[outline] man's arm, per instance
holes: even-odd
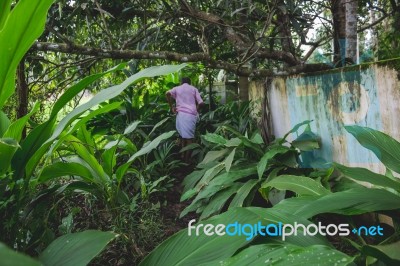
[[[197,104],[196,109],[197,107],[197,112],[200,113],[200,111],[204,106],[205,105],[204,102],[199,102],[201,103]]]
[[[166,92],[166,98],[168,103],[170,107],[171,112],[175,114],[176,114],[176,109],[173,104],[173,98],[170,92],[168,92],[170,91]]]

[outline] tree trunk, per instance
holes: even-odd
[[[18,104],[17,117],[20,118],[24,116],[28,113],[28,86],[26,81],[25,72],[25,59],[23,58],[19,64],[17,70],[17,84],[18,100]],[[22,133],[22,138],[26,138],[26,129],[25,127]]]
[[[335,65],[340,67],[345,65],[347,61],[353,64],[358,62],[358,52],[357,29],[357,9],[358,5],[357,0],[332,0],[332,13],[334,33],[334,45],[333,43],[334,51],[334,59]]]

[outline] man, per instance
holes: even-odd
[[[177,114],[176,119],[176,128],[181,138],[181,142],[182,148],[194,142],[196,125],[198,117],[198,113],[204,104],[204,103],[199,93],[198,89],[191,85],[191,81],[189,77],[184,77],[181,81],[181,85],[173,88],[166,93],[166,97],[172,113]],[[189,162],[190,152],[184,152],[184,158],[185,162]],[[177,105],[174,107],[173,103],[173,98]]]

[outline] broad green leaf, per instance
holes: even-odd
[[[278,146],[266,152],[261,159],[257,165],[257,173],[260,180],[264,172],[269,161],[270,160],[276,155],[278,154],[282,154],[288,151],[290,149],[284,146]]]
[[[128,124],[128,127],[126,127],[123,134],[126,135],[132,133],[137,127],[141,122],[142,121],[136,121],[132,122],[129,126]]]
[[[17,252],[11,249],[4,245],[4,244],[0,243],[0,266],[41,266],[42,264],[38,261],[26,255]]]
[[[40,183],[49,181],[50,180],[60,177],[67,176],[78,176],[85,180],[89,182],[94,182],[93,176],[91,172],[84,165],[74,162],[57,162],[45,167],[41,173],[38,179]]]
[[[230,258],[209,263],[206,265],[213,266],[222,265],[226,266],[259,265],[295,266],[310,265],[328,265],[347,266],[355,259],[331,247],[322,245],[318,245],[303,247],[287,244],[283,244],[279,245],[275,244],[267,244],[251,246],[243,250],[236,255]]]
[[[64,106],[89,85],[100,78],[107,74],[122,68],[126,64],[120,64],[102,73],[95,74],[84,78],[77,83],[66,90],[56,102],[53,107],[49,120],[33,129],[23,141],[21,145],[21,148],[15,155],[12,162],[14,171],[14,176],[17,178],[23,178],[25,172],[29,177],[34,169],[48,149],[51,143],[44,144],[50,137],[56,123],[57,116]],[[79,129],[79,122],[75,126]],[[98,112],[96,110],[92,113]]]
[[[311,195],[326,195],[332,192],[323,187],[321,183],[315,180],[308,177],[301,176],[287,175],[282,175],[262,184],[262,188],[274,187],[280,190],[289,190],[294,192],[299,195],[304,196]]]
[[[42,253],[38,259],[46,266],[71,266],[86,265],[105,248],[110,241],[117,237],[116,233],[108,232],[104,232],[92,230],[88,230],[82,232],[63,235],[52,242]]]
[[[11,124],[4,134],[3,137],[12,138],[19,142],[21,139],[22,133],[25,126],[31,116],[38,111],[39,107],[39,103],[35,103],[35,104],[31,112],[19,119]]]
[[[149,134],[150,137],[151,135],[151,134],[155,132],[156,129],[162,125],[171,118],[169,117],[166,118],[160,121],[156,124],[155,124],[153,128]]]
[[[400,209],[400,196],[394,194],[383,189],[365,188],[358,188],[344,191],[333,193],[316,198],[311,202],[301,207],[295,211],[295,214],[306,218],[310,218],[318,214],[325,213],[335,213],[347,215],[356,215],[370,212],[379,211]]]
[[[0,112],[0,138],[4,136],[3,135],[6,131],[10,125],[11,123],[9,119],[5,113],[1,111]]]
[[[182,183],[183,187],[184,185],[183,192],[184,193],[188,190],[194,188],[195,186],[202,177],[204,176],[205,172],[216,165],[216,163],[212,162],[207,167],[194,171],[187,176],[185,178]]]
[[[306,120],[302,122],[295,125],[289,132],[285,134],[283,138],[281,139],[280,143],[283,143],[285,141],[289,134],[296,132],[297,132],[297,131],[301,126],[309,124],[314,120]]]
[[[79,129],[76,133],[76,137],[83,143],[85,143],[88,150],[92,155],[95,155],[95,142],[91,134],[92,133],[88,131],[85,124],[82,124]],[[53,145],[53,147],[55,146],[57,145]]]
[[[223,190],[218,193],[208,201],[208,203],[205,207],[199,219],[202,220],[209,217],[214,214],[219,213],[220,211],[224,206],[228,199],[238,192],[239,189],[241,185],[242,184],[236,183],[231,186]]]
[[[164,265],[195,265],[206,264],[214,261],[226,259],[232,256],[241,248],[251,243],[251,241],[246,240],[247,236],[243,235],[239,236],[231,236],[227,235],[219,236],[215,235],[211,236],[206,236],[201,229],[200,233],[197,237],[193,228],[190,237],[188,234],[188,229],[183,229],[165,241],[150,253],[140,264],[141,266]],[[237,222],[241,224],[256,224],[260,222],[264,225],[271,223],[276,223],[281,222],[285,224],[294,224],[294,222],[302,223],[307,226],[310,222],[302,218],[288,214],[284,214],[274,210],[262,208],[235,208],[220,215],[215,216],[202,222],[203,224],[207,223],[215,225],[220,224],[228,224]],[[286,238],[286,243],[304,246],[319,245],[330,245],[326,240],[318,236],[312,236],[295,235]],[[268,237],[263,237],[266,241]]]
[[[400,181],[396,182],[396,181],[391,179],[386,176],[379,174],[373,172],[369,170],[364,168],[348,167],[345,166],[340,164],[334,163],[334,165],[343,175],[347,177],[358,181],[367,182],[377,186],[380,186],[394,189],[400,192]]]
[[[196,197],[189,206],[185,209],[183,213],[188,213],[186,212],[195,210],[194,206],[197,206],[197,202],[201,201],[201,200],[210,198],[222,190],[232,186],[237,180],[250,176],[256,173],[256,170],[254,166],[247,166],[248,168],[243,169],[243,165],[240,169],[238,165],[238,167],[233,169],[228,173],[224,173],[212,179],[208,185],[204,185],[199,192]]]
[[[232,165],[233,160],[235,155],[236,149],[235,147],[225,160],[224,162],[225,166],[226,172],[229,172]]]
[[[11,8],[11,4],[12,0],[3,0],[1,1],[0,2],[0,31],[1,31],[7,18],[8,18]]]
[[[400,143],[396,140],[386,134],[376,130],[370,128],[358,126],[354,125],[355,126],[345,126],[345,129],[355,137],[359,142],[363,146],[368,149],[372,151],[384,165],[395,172],[400,173]]]
[[[299,136],[291,143],[292,145],[293,146],[301,151],[311,151],[319,148],[319,138],[316,134],[312,132],[309,123],[303,133]]]
[[[212,162],[217,161],[222,157],[227,154],[230,150],[231,149],[223,149],[221,150],[213,151],[209,151],[206,155],[203,160],[200,164],[200,165],[204,165],[209,163]]]
[[[110,180],[110,176],[107,175],[102,166],[98,161],[95,156],[91,154],[87,148],[85,143],[83,143],[78,139],[75,137],[71,135],[70,135],[65,138],[68,146],[73,148],[75,153],[86,163],[95,174],[92,176],[97,179],[95,180],[98,182],[104,182],[106,183]]]
[[[9,11],[11,8],[11,1],[6,1],[0,5],[3,9],[0,14],[0,56],[1,60],[0,69],[0,111],[7,100],[15,91],[15,77],[16,69],[20,61],[36,39],[40,36],[44,29],[47,12],[54,0],[20,0],[12,9],[10,13]]]
[[[19,145],[17,141],[13,139],[9,138],[0,138],[0,176],[1,176],[7,172],[7,171],[10,167],[13,156],[19,147]]]
[[[211,180],[224,168],[224,164],[220,163],[210,168],[204,172],[204,174],[200,180],[194,188],[187,191],[182,195],[180,200],[183,201],[188,199],[192,197],[198,193],[203,187],[208,185]]]
[[[385,265],[399,265],[400,263],[400,241],[397,242],[385,245],[366,245],[362,247],[361,252],[366,255],[374,257],[385,263],[387,264]]]
[[[203,135],[203,138],[207,141],[211,143],[223,145],[226,144],[227,140],[223,137],[217,134],[213,133],[208,133],[205,135]]]
[[[118,147],[116,144],[115,146],[109,149],[105,150],[102,154],[102,160],[103,164],[102,165],[104,169],[104,170],[110,177],[112,176],[114,172],[113,171],[114,168],[117,163],[117,158],[116,154],[115,154]]]
[[[132,156],[129,158],[128,162],[132,162],[137,158],[143,155],[147,154],[153,150],[158,147],[161,142],[172,137],[175,133],[177,131],[173,130],[162,134],[153,140],[149,143],[145,144],[141,149]]]
[[[236,147],[240,145],[241,143],[242,145],[242,141],[238,138],[231,138],[233,139],[229,139],[225,144],[226,147]]]
[[[229,208],[238,207],[242,207],[244,202],[249,196],[251,192],[254,188],[259,182],[259,181],[260,180],[252,179],[248,181],[240,187],[235,196],[232,200],[229,206]]]

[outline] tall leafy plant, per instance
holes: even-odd
[[[228,139],[219,134],[209,133],[203,136],[204,141],[212,145],[213,149],[208,152],[196,170],[185,178],[183,194],[181,200],[194,198],[190,205],[182,212],[181,217],[194,210],[201,214],[201,219],[220,212],[228,202],[229,208],[251,205],[255,194],[258,190],[262,191],[262,196],[267,200],[271,199],[270,190],[266,184],[279,175],[288,174],[307,174],[311,170],[304,168],[304,158],[300,156],[302,152],[309,152],[319,147],[318,139],[311,131],[309,127],[291,143],[285,140],[290,133],[296,133],[300,127],[312,121],[306,121],[294,127],[283,139],[278,139],[270,145],[266,145],[258,133],[250,137],[241,133],[230,127],[221,127],[220,131],[227,131],[234,136]],[[279,196],[284,197],[284,192]],[[318,182],[322,190],[323,186]]]
[[[279,175],[263,184],[264,188],[275,188],[294,192],[298,196],[285,199],[271,208],[257,208],[251,207],[231,209],[221,215],[215,216],[203,222],[214,224],[226,224],[234,222],[254,224],[260,221],[264,224],[279,222],[293,224],[294,221],[305,224],[318,221],[318,217],[323,214],[338,214],[344,217],[356,219],[356,215],[371,213],[380,213],[392,217],[394,227],[390,231],[387,226],[383,237],[375,239],[371,236],[347,237],[338,237],[342,241],[349,243],[357,250],[350,256],[338,251],[339,246],[333,247],[326,237],[318,235],[313,237],[312,241],[321,240],[322,242],[309,242],[309,237],[301,234],[284,242],[270,237],[258,237],[247,242],[244,236],[214,236],[210,237],[203,234],[196,236],[188,236],[187,228],[168,239],[143,260],[141,265],[149,265],[158,261],[167,261],[175,265],[189,265],[193,263],[207,265],[237,265],[251,261],[256,264],[270,262],[279,265],[291,265],[295,256],[297,262],[306,262],[310,264],[336,264],[350,265],[354,262],[360,265],[398,265],[400,261],[398,254],[399,242],[398,220],[400,208],[399,180],[393,176],[392,171],[398,172],[400,143],[384,133],[368,128],[357,126],[347,126],[346,130],[355,136],[362,145],[376,154],[388,170],[385,175],[374,173],[366,169],[334,164],[335,168],[341,172],[343,177],[359,182],[367,182],[373,185],[372,189],[356,183],[352,186],[335,192],[331,192],[324,188],[314,179],[290,175]],[[318,262],[319,256],[325,257],[324,262]],[[254,213],[260,217],[253,217]],[[184,249],[177,249],[183,245]],[[225,247],[221,253],[221,246]],[[341,178],[338,183],[344,182]]]

